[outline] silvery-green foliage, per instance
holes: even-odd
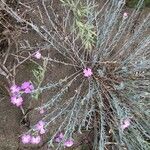
[[[52,126],[54,122],[62,120],[57,129],[56,134],[52,135],[50,142],[48,143],[52,146],[53,140],[58,131],[65,131],[65,139],[73,137],[73,135],[84,130],[90,130],[94,131],[93,149],[103,150],[107,148],[117,149],[121,150],[125,149],[134,150],[146,150],[150,149],[150,145],[149,141],[150,137],[150,121],[149,117],[150,113],[149,109],[150,105],[149,101],[150,95],[150,38],[149,34],[150,22],[150,14],[148,14],[142,18],[140,18],[139,24],[136,24],[138,15],[139,15],[143,0],[139,0],[136,8],[129,14],[127,18],[123,18],[123,13],[125,0],[107,0],[105,4],[101,7],[99,7],[98,2],[89,0],[61,0],[61,9],[63,9],[63,16],[60,15],[62,22],[59,21],[57,16],[54,11],[52,1],[43,0],[39,6],[39,8],[46,17],[49,23],[43,25],[41,19],[36,25],[36,21],[29,21],[22,18],[14,11],[6,5],[6,6],[2,8],[19,22],[24,22],[34,30],[44,41],[40,49],[52,48],[63,56],[68,61],[61,61],[51,57],[47,58],[50,63],[64,65],[64,67],[72,67],[74,70],[73,74],[68,74],[65,78],[61,79],[57,82],[50,81],[48,85],[40,88],[42,91],[55,89],[55,93],[47,97],[47,102],[43,104],[43,108],[47,109],[49,113],[43,119],[47,121],[47,127]],[[131,122],[130,126],[123,131],[121,129],[121,121],[127,118],[130,118]],[[83,68],[90,67],[94,73],[91,77],[87,78],[83,76]],[[85,32],[89,33],[89,37],[93,36],[92,43],[86,43],[91,41],[85,37]],[[28,46],[23,48],[28,50]],[[58,150],[61,146],[61,143],[58,147]]]

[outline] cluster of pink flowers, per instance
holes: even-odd
[[[55,138],[55,142],[59,143],[63,140],[64,136],[64,135],[61,131]],[[64,142],[64,146],[67,147],[71,147],[74,143],[72,139],[68,139]]]
[[[89,68],[85,68],[83,71],[84,76],[87,77],[91,77],[93,73],[91,69]]]
[[[33,136],[29,134],[24,134],[23,136],[22,134],[21,140],[23,144],[39,144],[41,141],[41,136],[40,135],[34,136]],[[44,121],[40,120],[35,126],[35,130],[39,132],[40,134],[44,134],[46,132],[44,127],[46,123]]]
[[[10,87],[11,97],[11,103],[17,106],[18,107],[22,106],[23,102],[23,98],[21,96],[22,93],[27,93],[25,94],[30,93],[31,93],[34,88],[31,82],[25,82],[20,86],[19,86],[15,84]]]
[[[33,136],[29,134],[24,134],[23,136],[22,134],[21,140],[23,144],[39,144],[41,142],[41,138],[38,134],[37,136]]]

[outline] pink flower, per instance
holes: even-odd
[[[127,19],[128,17],[128,13],[124,12],[123,15],[123,19]]]
[[[55,142],[59,143],[63,140],[64,136],[64,135],[61,131],[57,136],[56,134],[55,141]]]
[[[121,127],[122,131],[130,126],[130,122],[131,122],[130,118],[127,118],[121,122]]]
[[[36,51],[34,57],[38,59],[40,59],[42,55],[41,54],[39,51]]]
[[[40,120],[36,125],[36,129],[39,130],[44,127],[45,123],[44,121]]]
[[[34,137],[36,136],[32,136],[31,139],[31,143],[34,144],[39,144],[41,141],[41,137],[39,136]]]
[[[12,96],[11,99],[11,103],[17,106],[18,107],[20,107],[22,105],[23,101],[22,97],[21,96],[17,97],[18,96]]]
[[[21,86],[21,89],[23,89],[25,93],[31,93],[34,88],[32,83],[27,81],[28,82],[24,82]]]
[[[40,114],[44,114],[44,112],[45,112],[43,108],[40,109]]]
[[[23,144],[27,144],[30,143],[31,137],[32,136],[28,134],[24,134],[21,138],[21,140]]]
[[[41,133],[39,134],[44,134],[45,132],[44,125],[45,127],[45,122],[41,120],[42,121],[40,121],[36,124],[35,129]]]
[[[83,71],[85,77],[90,77],[93,73],[91,69],[89,68],[85,68]]]
[[[74,144],[73,140],[69,139],[65,141],[64,144],[65,147],[70,147]]]
[[[39,132],[41,133],[39,134],[43,134],[47,132],[46,131],[43,127]]]
[[[14,94],[19,93],[19,92],[21,88],[20,87],[16,85],[12,85],[10,88],[12,94]]]

